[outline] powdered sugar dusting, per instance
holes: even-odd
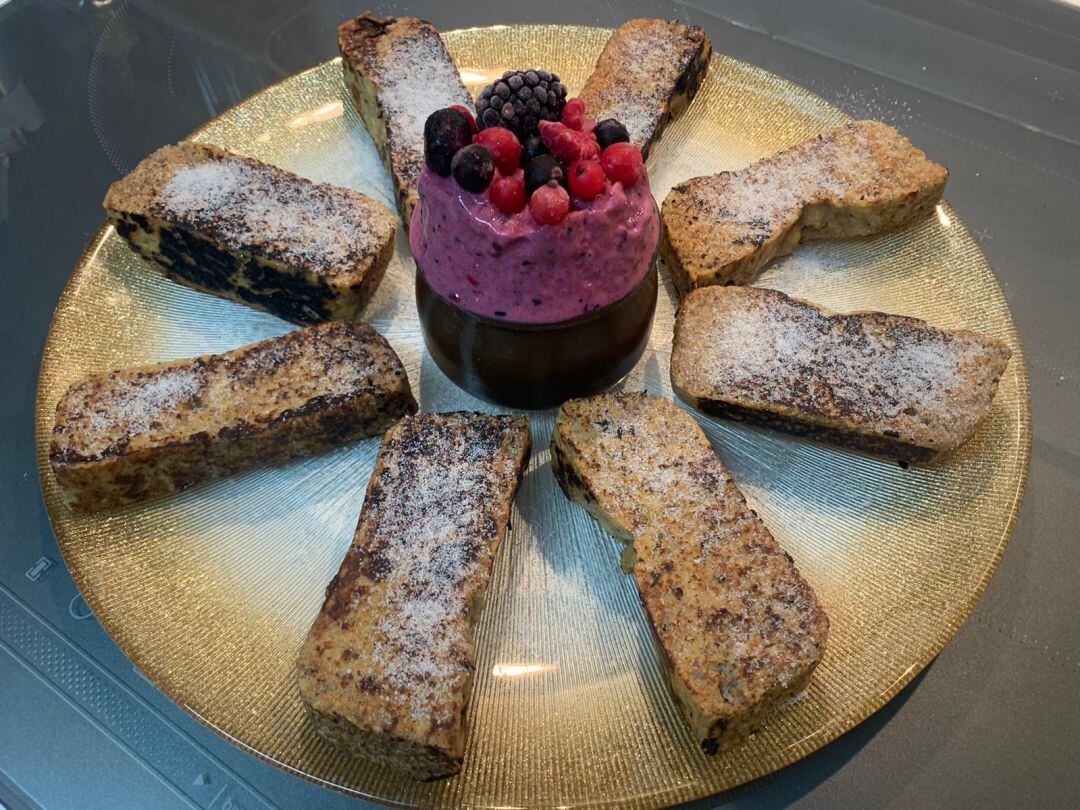
[[[200,370],[192,366],[180,366],[144,376],[118,377],[108,402],[97,401],[97,408],[91,404],[86,411],[86,426],[91,434],[105,435],[110,434],[131,436],[147,432],[153,425],[170,420],[175,410],[195,397],[205,384]]]
[[[918,320],[877,313],[844,315],[828,313],[770,290],[718,289],[709,291],[688,308],[680,327],[676,353],[694,352],[692,371],[678,361],[684,385],[703,398],[734,402],[791,406],[811,417],[825,417],[868,426],[893,428],[905,437],[934,436],[940,444],[942,432],[962,431],[975,424],[988,407],[993,390],[994,350],[975,334],[938,329]]]
[[[459,102],[471,107],[471,102],[452,61],[447,57],[444,44],[437,37],[407,37],[393,42],[388,62],[388,69],[383,77],[385,91],[378,98],[388,116],[396,142],[407,143],[422,156],[424,124],[431,112]]]
[[[746,233],[746,240],[759,244],[798,219],[804,205],[842,200],[854,190],[867,186],[874,181],[873,160],[864,140],[857,138],[840,147],[834,140],[824,139],[801,144],[742,170],[728,174],[718,197],[718,215],[741,226],[735,229]]]
[[[254,250],[282,258],[286,263],[318,273],[346,270],[380,250],[385,241],[388,215],[356,194],[330,186],[315,184],[266,166],[229,155],[202,154],[197,146],[185,145],[198,159],[178,166],[164,188],[157,203],[164,218],[180,220],[228,244],[233,250]]]
[[[410,715],[422,728],[426,722],[454,723],[463,705],[463,689],[473,655],[469,613],[473,601],[486,587],[494,546],[500,531],[499,516],[507,513],[521,457],[505,448],[506,441],[524,426],[509,417],[481,417],[465,413],[416,416],[399,424],[387,436],[357,534],[364,573],[379,584],[378,594],[365,604],[354,603],[350,624],[372,623],[361,632],[371,636],[370,660],[358,660],[355,666],[376,682],[387,703]]]
[[[675,92],[680,78],[688,68],[691,59],[702,44],[687,32],[686,26],[661,20],[634,20],[618,28],[605,47],[596,69],[581,92],[588,114],[595,119],[616,118],[627,128],[631,143],[643,150],[652,141],[669,100]]]

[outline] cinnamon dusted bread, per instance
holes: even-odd
[[[194,484],[256,466],[279,463],[290,458],[324,452],[352,440],[381,433],[398,418],[417,409],[404,368],[387,341],[366,324],[351,322],[316,325],[222,354],[91,375],[72,384],[58,404],[50,451],[52,469],[73,508],[84,511],[115,507],[182,490]]]
[[[429,23],[414,17],[379,18],[369,12],[341,24],[337,30],[345,82],[355,106],[380,153],[394,183],[399,211],[407,230],[417,199],[417,182],[424,163],[423,129],[426,119],[433,111],[457,104],[472,110],[472,100],[437,30]]]
[[[339,748],[426,780],[458,773],[465,750],[466,713],[475,662],[473,628],[489,581],[494,556],[506,533],[512,501],[530,451],[530,429],[526,418],[448,412],[407,417],[387,432],[370,481],[355,536],[300,654],[298,664],[300,693],[320,734]]]
[[[1012,353],[1002,341],[970,331],[941,329],[914,318],[875,312],[835,313],[772,290],[734,286],[697,289],[684,300],[677,316],[671,366],[672,386],[680,398],[704,411],[888,456],[904,462],[927,461],[956,449],[970,438],[990,412],[992,399]]]
[[[131,174],[111,185],[103,203],[118,233],[174,281],[261,309],[295,323],[355,319],[378,287],[392,254],[396,223],[393,214],[381,204],[355,191],[310,181],[273,166],[206,144],[186,142],[161,148],[142,161]]]
[[[932,162],[892,127],[875,121],[855,121],[756,162],[744,169],[690,179],[673,187],[662,204],[663,237],[660,250],[681,296],[695,288],[715,284],[741,284],[750,281],[770,259],[790,253],[801,240],[866,236],[893,229],[928,215],[940,200],[948,175],[946,168]]]
[[[695,740],[711,754],[752,730],[764,715],[806,685],[825,648],[829,622],[811,588],[741,494],[699,426],[687,412],[669,400],[638,393],[611,393],[565,403],[559,410],[552,439],[552,468],[566,495],[587,510],[611,534],[628,545],[630,567],[655,634],[670,687]]]

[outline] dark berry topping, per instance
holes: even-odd
[[[481,129],[500,125],[511,130],[523,141],[531,134],[536,134],[540,120],[559,121],[568,92],[557,75],[544,71],[506,71],[501,79],[483,88],[476,102],[478,124]]]
[[[452,173],[458,184],[467,191],[478,193],[487,188],[494,174],[495,166],[492,154],[486,147],[478,144],[472,144],[460,149],[454,156],[452,160]]]
[[[539,155],[528,162],[525,167],[524,174],[524,181],[527,192],[531,194],[537,189],[553,180],[565,186],[567,182],[564,169],[555,157],[551,155]]]
[[[433,112],[426,120],[424,130],[424,153],[426,165],[439,175],[445,177],[451,175],[451,162],[458,151],[471,143],[472,133],[469,121],[464,114],[454,109],[446,108]]]
[[[522,145],[523,150],[521,158],[522,165],[527,164],[531,159],[540,155],[549,153],[547,149],[539,135],[533,135],[526,139]]]
[[[593,133],[602,151],[615,142],[630,142],[629,134],[625,126],[615,119],[609,118],[598,122],[593,129]]]

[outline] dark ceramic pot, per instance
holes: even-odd
[[[507,322],[468,312],[431,289],[419,265],[416,274],[416,302],[427,348],[440,369],[461,388],[490,401],[507,406],[534,409],[554,407],[571,398],[592,394],[609,388],[627,374],[639,360],[648,341],[656,305],[658,285],[655,259],[642,281],[623,298],[604,307],[569,320],[540,324]]]

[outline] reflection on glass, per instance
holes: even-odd
[[[951,219],[945,211],[942,204],[938,204],[935,209],[938,218],[942,225],[948,228],[952,225]]]
[[[496,663],[492,669],[492,676],[499,678],[514,678],[523,676],[548,672],[557,669],[557,664],[541,663],[530,663],[526,664],[508,663]]]

